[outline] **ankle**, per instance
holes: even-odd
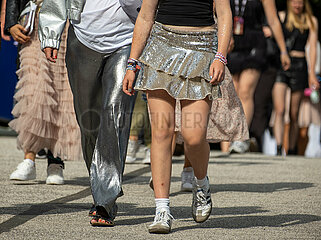
[[[203,177],[205,178],[199,179],[195,177],[196,182],[197,186],[202,187],[206,185],[207,180],[207,176]]]
[[[161,211],[162,210],[166,210],[166,211],[170,212],[170,207],[169,209],[170,202],[169,198],[155,198],[156,212],[156,213]]]
[[[33,165],[31,166],[34,166],[35,165],[35,161],[31,159],[27,158],[25,159],[24,160],[24,161],[28,162]]]

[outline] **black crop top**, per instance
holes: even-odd
[[[286,13],[285,19],[282,25],[284,35],[285,39],[286,40],[290,38],[290,36],[294,34],[294,31],[297,31],[294,43],[291,49],[290,50],[302,51],[303,53],[305,50],[305,46],[307,42],[309,34],[309,29],[305,29],[302,33],[299,29],[295,28],[294,27],[292,31],[289,31],[286,27],[287,18],[287,14]]]
[[[210,26],[214,24],[213,11],[213,0],[160,0],[158,8],[157,15],[155,20],[160,23],[168,25],[183,26]]]

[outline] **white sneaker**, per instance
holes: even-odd
[[[212,207],[210,188],[208,177],[206,177],[206,181],[205,186],[201,187],[197,185],[196,180],[196,178],[193,182],[193,193],[192,212],[193,218],[195,222],[199,223],[203,222],[207,220],[211,213]]]
[[[181,191],[186,192],[191,192],[193,189],[193,183],[194,175],[193,168],[191,167],[187,167],[189,168],[184,168],[181,174]]]
[[[143,160],[142,161],[143,164],[150,164],[151,160],[150,162],[150,148],[146,147],[145,150],[145,156]]]
[[[36,168],[34,163],[32,163],[32,160],[28,159],[26,159],[18,165],[16,170],[10,175],[10,180],[18,180],[23,181],[36,179]]]
[[[234,141],[231,145],[229,149],[231,153],[244,153],[248,151],[250,146],[249,142],[245,141],[244,142],[240,141]]]
[[[61,164],[51,163],[47,168],[47,175],[46,184],[53,185],[60,185],[64,184],[63,170],[63,166]]]
[[[172,223],[173,217],[166,209],[160,211],[155,215],[154,222],[148,227],[149,233],[161,233],[165,234],[170,232],[171,230]]]
[[[138,141],[130,140],[129,139],[128,146],[126,159],[126,163],[132,163],[136,161],[137,160],[136,155],[137,151],[138,153],[139,145]]]

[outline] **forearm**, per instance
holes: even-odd
[[[140,56],[145,46],[151,30],[154,23],[155,15],[157,7],[158,1],[156,0],[152,0],[146,1],[147,0],[143,1],[141,9],[136,21],[135,27],[134,29],[132,45],[130,56],[131,58],[138,59]]]
[[[232,34],[232,14],[230,8],[229,2],[222,0],[216,0],[216,10],[218,22],[218,52],[221,52],[226,57],[230,41]]]
[[[273,21],[275,22],[271,25],[270,26],[273,33],[274,37],[281,52],[282,53],[288,52],[287,51],[286,46],[283,33],[282,30],[281,25],[279,21]]]
[[[309,75],[312,74],[310,75],[314,75],[317,73],[315,73],[316,57],[316,45],[312,45],[311,43],[309,50],[309,54],[308,59],[309,57],[309,69],[308,71]]]
[[[131,58],[138,59],[140,56],[146,44],[148,38],[150,34],[151,29],[153,25],[154,21],[147,21],[142,18],[141,19],[138,15],[135,26],[133,36],[132,46],[130,56]]]
[[[268,24],[270,27],[273,33],[274,37],[281,52],[281,53],[285,53],[287,51],[286,46],[284,39],[282,28],[280,22],[278,18],[276,9],[275,2],[274,0],[262,0],[262,3],[264,7],[264,9]]]
[[[6,4],[6,0],[2,0],[1,5],[1,10],[0,17],[1,15],[0,22],[3,23],[4,23],[5,14]]]

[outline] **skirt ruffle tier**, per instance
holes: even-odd
[[[213,99],[220,97],[220,89],[218,85],[209,84],[210,78],[208,70],[214,58],[217,47],[217,40],[216,31],[202,32],[189,32],[173,30],[166,27],[159,23],[155,23],[145,48],[139,60],[144,65],[138,76],[135,86],[135,90],[158,90],[162,89],[167,91],[169,95],[178,100],[198,100],[206,98],[207,96]]]
[[[76,119],[74,111],[72,93],[69,85],[65,63],[67,31],[65,30],[62,36],[62,40],[56,63],[49,62],[41,50],[37,32],[37,24],[30,41],[22,46],[19,52],[20,64],[20,69],[16,72],[18,76],[19,80],[16,86],[16,93],[14,96],[16,103],[12,111],[15,118],[8,125],[18,133],[17,141],[19,150],[37,152],[44,148],[50,149],[54,155],[66,160],[77,160],[82,157],[80,139],[80,131]]]

